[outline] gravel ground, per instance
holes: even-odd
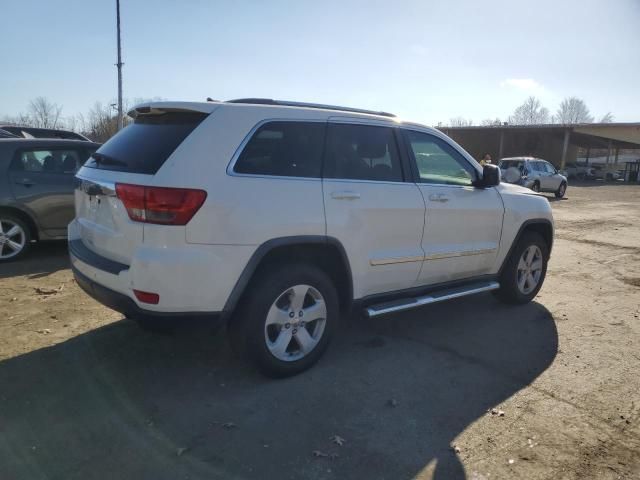
[[[230,352],[225,337],[197,329],[170,335],[149,334],[85,296],[71,279],[64,243],[37,246],[25,261],[0,265],[0,479],[74,479],[113,478],[162,479],[238,478],[495,479],[640,479],[640,186],[594,184],[570,187],[567,200],[552,202],[558,231],[546,282],[535,302],[519,308],[500,304],[488,293],[373,321],[348,321],[317,368],[297,377],[278,381],[266,380],[239,363]]]

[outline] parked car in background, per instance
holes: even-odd
[[[135,120],[96,151],[77,174],[76,217],[69,227],[69,246],[72,268],[78,285],[97,300],[150,328],[170,319],[183,323],[191,318],[227,320],[233,347],[269,376],[287,376],[303,371],[319,360],[344,313],[354,309],[374,317],[491,290],[504,302],[522,304],[534,298],[543,283],[553,239],[553,221],[549,201],[521,187],[502,183],[496,165],[481,165],[439,130],[413,123],[405,123],[388,114],[340,107],[254,99],[225,102],[152,102],[137,106],[130,114]]]
[[[96,143],[74,140],[8,138],[0,138],[0,262],[15,259],[26,253],[32,240],[42,241],[66,238],[67,226],[74,216],[74,177],[77,170],[100,145]]]
[[[586,165],[575,163],[568,163],[565,170],[568,178],[585,179],[591,179],[595,178],[595,175],[593,166]]]
[[[533,157],[511,157],[500,159],[499,166],[502,172],[502,179],[508,183],[518,184],[537,192],[553,192],[557,198],[564,198],[568,184],[566,176],[560,174],[554,166],[549,162],[545,160]]]
[[[616,181],[622,179],[623,175],[617,167],[613,165],[593,165],[594,174],[594,178],[606,181]]]
[[[22,138],[52,138],[87,141],[91,141],[88,138],[76,132],[60,129],[40,128],[24,126],[8,125],[0,125],[0,129]]]

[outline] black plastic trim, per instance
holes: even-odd
[[[305,235],[301,236],[296,236],[282,237],[269,240],[260,245],[252,255],[240,276],[227,300],[222,312],[229,313],[233,311],[263,258],[271,251],[276,248],[287,246],[322,245],[329,245],[337,247],[348,275],[348,298],[353,299],[353,285],[352,274],[349,261],[343,245],[336,238],[322,235]]]
[[[183,321],[215,320],[221,318],[221,312],[158,312],[146,310],[141,308],[129,297],[105,287],[90,279],[76,268],[72,265],[72,269],[77,284],[90,296],[102,304],[113,310],[121,313],[127,317],[138,319],[173,319]]]
[[[354,309],[359,308],[363,308],[370,305],[392,302],[402,299],[416,297],[432,293],[440,290],[444,290],[464,286],[468,284],[475,283],[482,281],[497,281],[498,275],[483,275],[459,280],[415,287],[399,290],[370,295],[354,300]]]
[[[80,239],[77,239],[69,241],[68,245],[70,253],[83,262],[93,267],[111,274],[118,275],[121,271],[129,269],[128,265],[111,260],[97,254],[86,247]]]
[[[525,229],[529,226],[538,224],[541,225],[546,225],[550,227],[551,231],[551,240],[548,246],[549,252],[550,254],[552,249],[554,236],[554,230],[552,222],[547,219],[529,219],[522,223],[511,245],[507,254],[503,260],[502,264],[497,275],[501,275],[504,268],[507,262],[520,239]]]

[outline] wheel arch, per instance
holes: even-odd
[[[39,230],[37,225],[35,221],[31,215],[22,209],[10,206],[6,206],[2,205],[4,206],[0,206],[0,213],[6,213],[14,216],[23,221],[28,226],[31,239],[35,240],[39,240]]]
[[[353,283],[351,269],[346,252],[341,242],[333,237],[318,235],[306,235],[275,238],[267,241],[260,245],[252,255],[237,281],[223,308],[223,312],[228,316],[232,313],[245,293],[250,282],[263,270],[274,264],[284,261],[297,261],[316,265],[331,277],[336,287],[341,308],[347,311],[353,300]]]
[[[520,227],[510,247],[508,252],[503,261],[498,274],[501,274],[508,260],[512,254],[514,249],[524,234],[529,231],[533,231],[541,235],[548,247],[550,254],[553,246],[553,225],[551,221],[547,219],[542,218],[538,219],[531,219],[524,222]]]

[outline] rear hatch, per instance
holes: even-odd
[[[144,204],[145,186],[152,185],[156,173],[185,139],[193,132],[216,106],[197,103],[195,108],[162,102],[138,107],[129,114],[135,118],[131,124],[123,129],[98,149],[78,172],[75,196],[77,228],[81,240],[86,247],[105,258],[129,265],[135,250],[144,240],[145,209]],[[157,189],[163,198],[169,197],[169,201],[183,203],[189,199],[177,197],[171,189]],[[161,220],[151,223],[166,223]]]
[[[527,174],[526,169],[526,165],[524,160],[502,160],[499,165],[501,172],[501,178],[503,182],[518,184],[522,179],[523,176]]]

